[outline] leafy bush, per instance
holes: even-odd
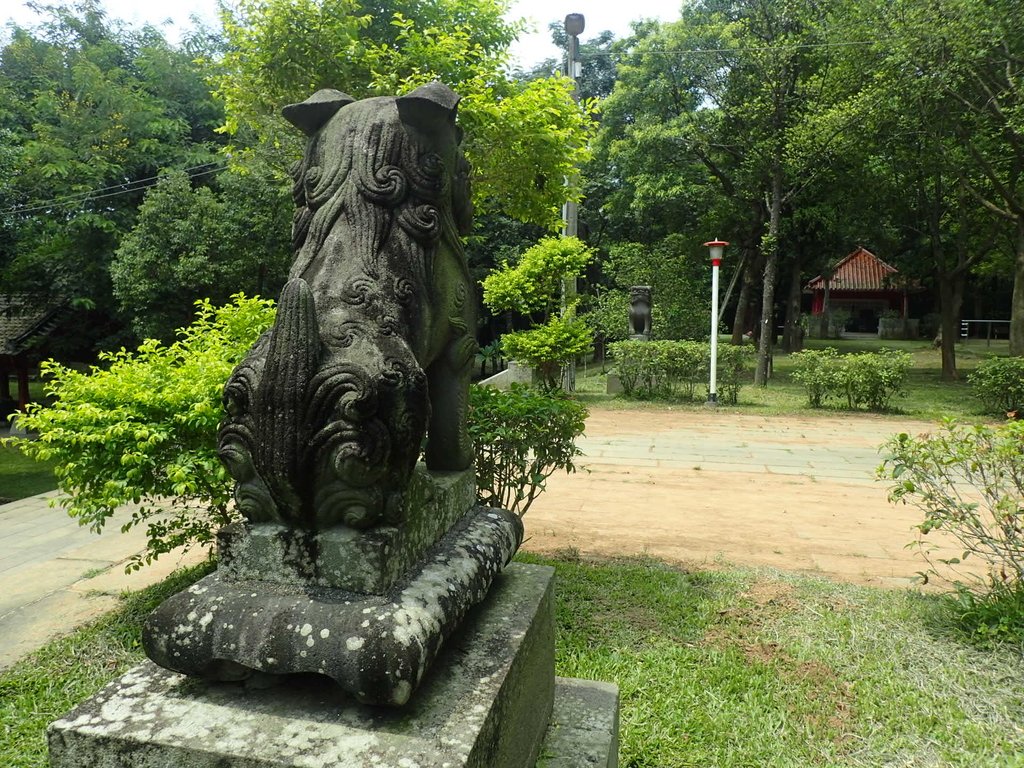
[[[472,385],[470,392],[469,429],[475,445],[478,502],[484,505],[505,508],[523,516],[545,485],[545,481],[555,470],[576,471],[574,459],[582,454],[574,441],[584,432],[587,409],[560,390],[541,391],[515,383],[507,390]]]
[[[554,317],[545,324],[527,330],[505,334],[501,340],[502,351],[508,357],[524,363],[536,370],[545,389],[552,390],[560,388],[562,367],[590,351],[592,344],[591,331],[585,322],[570,313],[562,317]]]
[[[995,414],[1003,414],[1016,413],[1024,409],[1024,357],[996,357],[982,362],[968,378],[977,397],[981,400],[988,412]]]
[[[985,646],[997,645],[1003,642],[1024,643],[1024,584],[1010,585],[992,581],[983,592],[976,591],[963,584],[956,584],[953,593],[947,597],[955,613],[957,625],[974,640]]]
[[[893,397],[905,394],[905,385],[912,362],[911,356],[903,351],[883,348],[873,353],[865,353],[846,355],[841,358],[843,381],[846,390],[848,406],[853,409],[863,406],[870,410],[885,410]]]
[[[14,444],[34,459],[55,461],[59,495],[53,502],[66,507],[69,514],[98,533],[117,507],[131,503],[139,506],[122,531],[146,523],[147,551],[129,563],[134,570],[178,546],[210,542],[217,529],[234,518],[229,505],[232,484],[217,456],[217,430],[222,417],[221,392],[228,375],[263,330],[273,324],[273,302],[236,295],[230,304],[216,309],[207,301],[197,302],[197,318],[170,346],[148,339],[134,352],[122,350],[100,356],[104,366],[82,373],[49,361],[42,364],[50,406],[32,405],[19,423],[40,435],[37,441],[18,441]]]
[[[717,379],[719,400],[728,404],[737,404],[740,389],[744,383],[749,383],[756,354],[755,347],[749,346],[719,345],[717,349]],[[710,359],[710,349],[707,357]]]
[[[524,252],[518,263],[513,265],[506,262],[483,280],[483,301],[492,310],[524,313],[541,312],[546,320],[557,308],[563,279],[580,275],[593,257],[593,253],[576,237],[547,237]]]
[[[810,407],[823,407],[829,399],[845,399],[849,409],[885,410],[893,397],[905,394],[905,387],[912,360],[909,354],[898,350],[882,349],[873,353],[851,354],[840,356],[835,348],[829,347],[819,351],[809,350],[792,354],[795,365],[792,377],[806,388]]]
[[[646,341],[630,340],[610,344],[609,349],[616,361],[616,368],[625,397],[641,398],[681,396],[688,399],[696,399],[707,394],[710,360],[710,345],[704,342],[682,341]],[[718,348],[717,380],[719,400],[733,404],[737,403],[739,390],[746,380],[753,361],[754,348],[727,345]]]
[[[879,477],[893,482],[888,491],[890,501],[913,505],[924,513],[924,521],[917,526],[920,535],[917,543],[928,560],[931,572],[944,575],[947,570],[956,574],[958,565],[969,558],[982,559],[986,572],[984,580],[972,579],[974,593],[989,595],[1010,595],[1024,590],[1024,422],[1010,422],[994,427],[985,425],[969,426],[947,421],[939,433],[914,437],[904,433],[894,436],[883,446],[884,460],[878,471]],[[941,531],[954,538],[963,550],[961,556],[947,559],[933,558],[933,549],[926,545],[923,537],[934,531]]]
[[[837,363],[838,351],[831,346],[820,350],[806,350],[794,353],[789,357],[793,363],[792,378],[806,389],[810,407],[823,407],[826,398],[840,389],[841,373]]]
[[[483,301],[492,312],[513,311],[524,314],[540,314],[540,324],[528,330],[507,334],[502,338],[502,349],[505,354],[536,369],[545,387],[553,390],[561,385],[561,368],[589,351],[592,343],[591,334],[587,324],[575,316],[575,305],[564,307],[559,316],[562,280],[578,278],[594,255],[579,239],[572,237],[549,238],[543,239],[524,253],[517,264],[504,263],[502,268],[491,273],[483,282]]]

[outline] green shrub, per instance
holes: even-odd
[[[656,355],[659,384],[657,394],[667,397],[678,395],[691,400],[698,396],[698,390],[703,394],[708,390],[700,387],[708,383],[710,360],[709,344],[693,341],[653,341],[647,343],[653,347]]]
[[[539,493],[544,490],[546,480],[555,470],[576,471],[574,459],[582,454],[574,441],[584,432],[587,409],[560,390],[539,391],[518,383],[507,390],[472,385],[470,392],[469,431],[474,441],[478,500],[482,505],[504,508],[523,516]]]
[[[493,311],[511,311],[525,314],[540,312],[545,320],[557,313],[563,280],[581,275],[593,257],[593,252],[587,248],[583,242],[574,237],[546,237],[525,251],[517,264],[503,263],[501,267],[491,272],[482,282],[484,304]]]
[[[968,378],[976,395],[982,402],[989,413],[1000,414],[1016,413],[1024,409],[1024,357],[996,357],[982,362]]]
[[[492,312],[511,311],[529,315],[540,315],[539,321],[530,330],[506,334],[501,343],[504,354],[535,369],[547,390],[560,387],[562,367],[589,352],[592,346],[592,335],[587,323],[575,316],[575,305],[562,306],[561,287],[564,280],[577,278],[593,258],[593,253],[576,237],[547,237],[524,252],[516,265],[505,263],[482,282],[484,303]]]
[[[59,494],[54,503],[64,506],[71,515],[98,533],[119,506],[131,503],[139,506],[122,531],[144,523],[147,531],[147,550],[128,565],[136,569],[178,546],[210,542],[218,527],[232,520],[230,480],[217,456],[217,432],[222,416],[222,387],[231,371],[262,332],[273,323],[273,302],[237,296],[226,306],[214,309],[207,300],[198,303],[197,319],[170,346],[148,339],[134,352],[122,350],[100,356],[102,365],[83,374],[48,360],[41,365],[52,406],[33,405],[19,423],[38,434],[38,440],[13,443],[32,458],[54,462]]]
[[[838,351],[831,346],[820,350],[806,350],[794,353],[789,357],[793,363],[792,378],[806,389],[810,406],[816,408],[823,406],[827,398],[836,394],[839,390],[842,378],[837,363]]]
[[[984,591],[973,590],[964,584],[956,584],[953,593],[947,596],[953,610],[959,628],[981,645],[990,646],[1006,642],[1017,644],[1024,642],[1024,584],[1004,584],[998,581],[989,583]]]
[[[613,343],[608,346],[609,351],[616,362],[615,368],[620,380],[625,396],[646,399],[654,396],[658,376],[663,373],[660,369],[661,359],[658,348],[649,342],[627,340]]]
[[[642,399],[679,396],[692,400],[705,397],[708,391],[710,359],[710,345],[705,342],[681,341],[650,341],[629,340],[609,345],[609,349],[616,362],[616,369],[626,397]],[[718,393],[722,401],[734,404],[738,401],[739,388],[748,380],[754,357],[754,348],[728,345],[718,347],[717,375]]]
[[[893,397],[905,394],[906,381],[912,362],[911,356],[906,352],[884,348],[872,353],[849,354],[840,356],[835,348],[829,347],[820,350],[807,350],[791,354],[794,365],[792,377],[806,389],[810,407],[823,407],[829,399],[845,400],[849,409],[886,410]]]
[[[717,371],[718,392],[720,401],[730,404],[737,404],[739,391],[743,384],[750,382],[756,354],[756,349],[752,346],[719,345],[717,351],[718,362]],[[707,357],[710,358],[710,350]]]
[[[592,346],[591,331],[585,322],[570,313],[562,317],[554,317],[545,324],[527,330],[505,334],[501,340],[501,349],[506,356],[529,365],[537,372],[544,388],[551,390],[560,388],[562,368],[580,356],[587,354]]]
[[[843,356],[840,358],[843,383],[845,387],[849,409],[855,409],[863,406],[870,410],[882,411],[887,408],[892,398],[906,394],[905,384],[913,360],[907,352],[883,348],[873,353],[863,353]]]
[[[1017,603],[1024,586],[1024,422],[1010,422],[994,427],[984,425],[970,426],[947,421],[939,433],[914,437],[904,433],[894,436],[883,446],[884,460],[878,471],[879,477],[891,481],[889,500],[918,507],[924,514],[924,520],[917,526],[919,537],[917,542],[928,561],[930,573],[958,576],[958,565],[970,557],[984,562],[986,574],[982,579],[968,577],[973,593],[997,598],[1017,595]],[[933,557],[934,551],[923,538],[933,531],[941,531],[954,538],[963,550],[959,557],[944,559]]]

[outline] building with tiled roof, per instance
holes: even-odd
[[[879,320],[883,313],[896,313],[903,321],[907,320],[908,298],[908,284],[901,278],[898,270],[880,259],[865,248],[859,247],[834,266],[828,285],[830,306],[832,310],[844,310],[850,313],[847,329],[865,332],[874,332],[878,330]],[[819,275],[806,284],[803,292],[812,294],[811,311],[812,316],[820,316],[824,310],[826,283],[825,276]]]
[[[54,331],[65,311],[63,303],[38,301],[24,295],[0,295],[0,418],[7,416],[16,408],[23,410],[29,401],[28,373],[33,350]],[[12,375],[17,382],[18,392],[17,401],[12,397],[11,384]]]

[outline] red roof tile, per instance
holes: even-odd
[[[889,290],[899,290],[892,280],[898,274],[898,270],[877,258],[874,254],[863,247],[859,247],[835,266],[830,288],[836,290],[868,290],[872,291]],[[824,279],[819,275],[807,283],[805,291],[824,290]]]

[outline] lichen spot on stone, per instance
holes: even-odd
[[[312,631],[312,626],[308,622],[301,627],[300,632],[301,636],[306,637],[310,635]]]
[[[365,642],[364,638],[356,636],[353,636],[346,639],[346,648],[350,651],[357,651],[362,648]]]
[[[395,703],[399,704],[403,704],[407,702],[411,694],[412,686],[410,682],[404,680],[396,682],[392,698]]]
[[[310,637],[307,637],[306,643],[307,647],[312,647],[315,643],[314,639],[311,635]]]
[[[205,615],[200,618],[198,622],[200,627],[204,629],[212,622],[213,618],[213,613],[208,611]]]
[[[322,639],[326,639],[328,638],[330,634],[330,630],[326,628],[320,630],[320,638]]]

